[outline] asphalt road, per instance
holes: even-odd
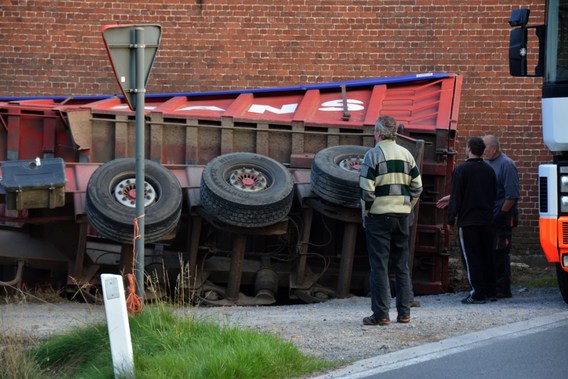
[[[559,378],[566,377],[568,370],[568,310],[554,314],[452,338],[360,361],[334,372],[318,377],[318,379],[347,378],[351,379],[362,378],[398,379],[403,378],[453,379],[457,378],[472,379],[480,379],[497,378],[501,379],[546,378]]]

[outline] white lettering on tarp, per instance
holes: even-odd
[[[128,105],[116,105],[118,106],[114,106],[110,109],[117,110],[128,110],[130,109]],[[144,109],[147,110],[153,110],[157,107],[155,106],[145,106]]]
[[[342,98],[337,100],[333,100],[322,103],[321,106],[318,110],[323,111],[343,111],[343,102]],[[347,106],[347,110],[352,111],[358,111],[364,109],[363,102],[359,100],[353,99],[346,99]]]
[[[225,109],[215,106],[211,106],[201,105],[199,106],[189,106],[178,109],[178,111],[185,111],[200,110],[219,111],[225,111]]]
[[[277,114],[281,114],[294,113],[298,105],[299,104],[286,104],[279,108],[274,107],[267,105],[252,104],[248,111],[248,112],[253,113],[264,114],[266,111]]]
[[[297,102],[296,104],[285,104],[278,108],[270,105],[252,104],[248,110],[249,113],[263,114],[266,112],[277,114],[290,114],[295,112],[298,106]],[[331,111],[343,111],[343,99],[336,99],[338,100],[333,100],[322,103],[318,109],[320,111],[330,112]],[[189,106],[177,109],[177,111],[187,111],[200,110],[222,112],[227,110],[216,106],[198,105],[194,106]],[[346,99],[348,111],[359,111],[365,109],[363,101],[352,99]]]

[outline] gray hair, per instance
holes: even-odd
[[[379,133],[379,134],[383,139],[387,139],[394,140],[396,135],[397,128],[398,126],[394,118],[390,116],[380,116],[375,125],[375,132]]]
[[[500,145],[499,141],[497,137],[493,135],[485,135],[483,138],[484,141],[486,145],[493,146],[497,148],[498,149],[500,149]]]

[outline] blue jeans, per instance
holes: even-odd
[[[365,221],[367,248],[370,266],[371,308],[375,317],[380,318],[389,317],[389,312],[391,297],[389,281],[389,260],[395,275],[396,301],[398,316],[410,316],[410,280],[408,264],[409,252],[409,215],[370,215]]]

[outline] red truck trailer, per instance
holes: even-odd
[[[435,208],[436,201],[448,192],[455,159],[455,145],[462,76],[442,72],[273,88],[172,94],[147,94],[145,98],[145,243],[144,259],[146,275],[167,287],[209,304],[272,304],[284,301],[316,302],[368,293],[368,262],[359,206],[358,169],[365,151],[374,145],[373,126],[380,115],[392,115],[402,126],[397,141],[411,150],[420,164],[425,188],[415,213],[411,246],[412,277],[416,295],[448,292],[449,230],[445,222],[445,211]],[[128,273],[133,269],[133,241],[136,236],[134,163],[135,143],[135,116],[122,96],[44,97],[0,98],[0,155],[2,179],[0,185],[0,284],[7,286],[30,285],[44,279],[59,283],[71,294],[79,288],[91,295],[95,294],[100,272]]]

